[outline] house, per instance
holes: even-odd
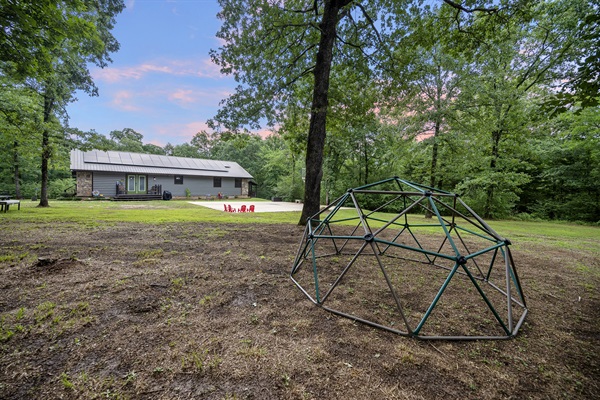
[[[222,161],[114,151],[105,151],[93,150],[89,151],[71,150],[70,167],[77,181],[77,196],[83,197],[94,196],[135,199],[162,198],[163,193],[169,191],[173,197],[200,196],[209,196],[216,197],[219,193],[226,196],[254,197],[256,192],[256,185],[252,180],[252,176],[236,162]]]

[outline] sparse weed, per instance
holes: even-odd
[[[39,324],[45,320],[53,316],[55,307],[56,309],[56,304],[51,302],[44,302],[36,307],[34,314],[34,318],[37,324]]]
[[[137,375],[133,369],[132,371],[128,372],[124,377],[125,381],[123,385],[124,386],[128,385],[129,384],[134,381],[137,377]]]
[[[25,313],[25,309],[26,308],[22,307],[20,308],[19,308],[15,316],[15,321],[19,321],[24,318]]]
[[[259,358],[267,355],[267,350],[261,347],[257,346],[249,339],[242,339],[241,342],[242,346],[237,353],[244,356],[254,358]]]
[[[176,289],[181,289],[184,285],[186,283],[185,278],[180,277],[178,278],[172,278],[171,281],[172,286]]]
[[[164,253],[165,252],[161,249],[156,249],[152,250],[143,250],[137,253],[137,255],[138,259],[142,260],[146,260],[155,258],[159,258],[163,257]]]
[[[190,369],[197,373],[202,373],[216,368],[222,363],[222,359],[214,354],[210,354],[208,349],[202,349],[198,351],[194,350],[190,351],[190,352],[182,357],[182,361],[181,366],[183,370]]]
[[[8,328],[8,326],[5,326],[5,318],[3,315],[1,319],[0,317],[0,342],[5,342],[9,340],[14,334],[14,331]]]
[[[62,372],[60,376],[59,376],[61,383],[66,390],[72,390],[74,389],[74,385],[70,380],[66,372]]]
[[[209,295],[206,295],[201,298],[203,299],[200,299],[199,304],[200,305],[202,306],[207,305],[212,302],[213,296]]]

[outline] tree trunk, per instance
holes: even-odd
[[[492,132],[492,151],[490,165],[490,169],[492,173],[492,179],[494,179],[494,173],[497,167],[497,161],[499,157],[499,147],[500,141],[502,134],[502,130],[496,130]],[[489,184],[486,195],[486,202],[484,208],[484,218],[491,218],[493,211],[494,185],[495,182],[489,182]]]
[[[54,104],[54,100],[46,94],[44,97],[44,117],[43,121],[44,123],[42,139],[42,150],[41,171],[42,187],[41,185],[40,202],[38,207],[49,207],[48,198],[48,163],[51,156],[51,152],[49,140],[50,132],[49,124],[51,117]]]
[[[314,71],[314,86],[306,154],[306,169],[304,203],[299,225],[306,225],[308,219],[320,211],[320,203],[321,181],[323,173],[323,158],[326,133],[326,121],[328,106],[328,92],[331,66],[333,58],[333,49],[340,9],[348,4],[351,0],[325,1],[322,20],[319,26],[321,33]]]
[[[18,142],[14,140],[13,147],[13,151],[14,149],[13,156],[14,175],[15,191],[15,198],[19,199],[21,198],[20,185],[20,178],[19,161],[18,146]]]
[[[433,139],[432,153],[431,164],[429,185],[431,188],[435,188],[437,171],[438,151],[438,138],[440,127],[439,121],[436,121],[435,124]],[[427,210],[425,214],[425,218],[432,218],[433,214],[430,210]]]
[[[367,140],[366,133],[363,138],[363,146],[364,156],[365,170],[364,185],[367,185],[369,182],[369,166],[368,145]]]
[[[435,108],[436,114],[434,124],[434,130],[432,152],[429,187],[436,188],[438,153],[438,145],[441,126],[441,118],[440,113],[442,108],[441,104],[443,92],[443,84],[441,76],[441,66],[437,65],[436,86],[436,91]],[[424,218],[432,218],[432,211],[427,210]]]

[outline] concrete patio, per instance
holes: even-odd
[[[243,205],[247,206],[251,205],[255,205],[255,212],[287,212],[302,211],[303,203],[278,202],[252,201],[250,198],[248,201],[204,201],[191,202],[189,203],[217,210],[224,211],[224,205],[231,205],[231,207],[237,211]]]

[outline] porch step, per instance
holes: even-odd
[[[162,200],[162,195],[139,194],[123,194],[121,195],[117,195],[112,199],[115,201],[141,201],[158,200]]]

